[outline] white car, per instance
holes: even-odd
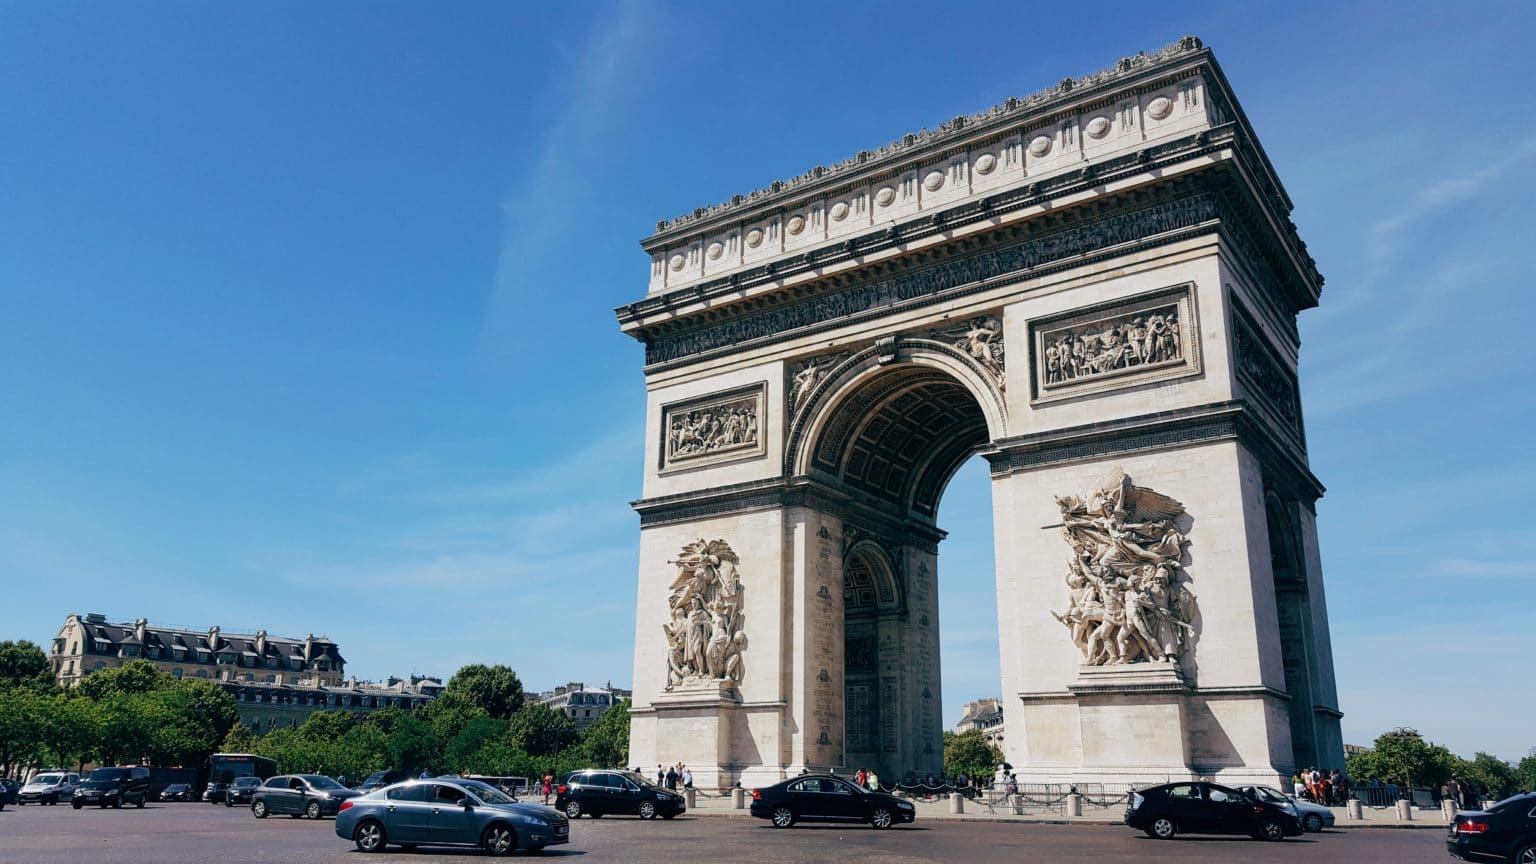
[[[79,774],[59,771],[45,771],[36,775],[19,790],[17,804],[20,806],[28,803],[57,804],[61,800],[70,800],[80,783]]]
[[[1335,823],[1335,816],[1330,808],[1311,802],[1297,799],[1293,796],[1286,796],[1276,789],[1268,786],[1245,786],[1238,789],[1250,796],[1286,807],[1300,822],[1304,831],[1314,833],[1333,827]]]

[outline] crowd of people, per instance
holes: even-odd
[[[680,763],[665,768],[661,765],[657,765],[657,785],[675,792],[680,786],[684,789],[693,788],[694,778],[690,769],[684,763]]]
[[[1320,771],[1316,768],[1308,768],[1293,776],[1293,794],[1298,799],[1302,799],[1326,806],[1344,806],[1350,797],[1349,780],[1338,768]]]

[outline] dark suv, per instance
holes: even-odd
[[[670,820],[687,809],[683,796],[658,787],[637,773],[614,770],[587,769],[566,775],[557,788],[556,808],[573,820],[584,814],[597,818],[607,814],[632,814],[648,820],[660,815]]]
[[[1275,841],[1302,834],[1302,828],[1296,816],[1280,805],[1250,797],[1234,789],[1208,782],[1186,781],[1144,789],[1133,793],[1125,817],[1125,824],[1158,839],[1171,839],[1178,833],[1209,834],[1235,834]]]
[[[141,767],[105,767],[94,770],[73,795],[72,806],[77,810],[88,804],[94,804],[100,807],[112,806],[118,808],[130,803],[142,809],[149,798],[149,769]]]
[[[1518,864],[1536,864],[1536,793],[1523,793],[1502,800],[1485,811],[1458,812],[1449,828],[1446,841],[1448,852],[1454,857],[1465,860],[1500,861]]]
[[[367,794],[378,789],[408,780],[417,778],[417,774],[400,769],[387,769],[373,772],[361,783],[354,787],[359,793]]]

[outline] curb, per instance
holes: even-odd
[[[1009,816],[991,817],[956,815],[920,815],[927,821],[997,824],[1056,825],[1099,827],[1124,827],[1123,821]],[[1323,832],[1366,829],[1364,830],[1443,830],[1446,825],[1429,823],[1412,824],[1393,822],[1372,823],[1368,822],[1350,823],[1337,823]],[[747,810],[733,810],[697,809],[687,811],[687,816],[706,816],[718,818],[752,818]]]

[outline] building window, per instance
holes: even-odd
[[[289,678],[289,685],[297,685],[299,682],[299,676],[295,675],[291,675]]]
[[[276,676],[268,674],[265,678],[266,683],[272,684],[276,684]]]
[[[173,669],[171,673],[174,679],[181,679],[184,673],[182,668],[178,667]]]
[[[198,669],[196,672],[196,677],[205,679],[208,678],[208,671],[205,669]]]

